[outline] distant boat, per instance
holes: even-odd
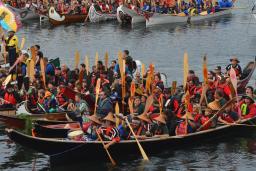
[[[120,5],[117,9],[117,18],[118,22],[123,23],[132,24],[141,23],[145,23],[146,21],[145,17],[143,15],[139,14],[134,10],[128,8],[123,5]]]
[[[106,21],[112,20],[116,20],[117,18],[116,14],[108,13],[104,13],[97,11],[94,4],[92,4],[89,9],[89,14],[88,12],[90,22],[94,23]]]

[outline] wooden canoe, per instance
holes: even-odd
[[[33,137],[11,129],[6,129],[6,132],[9,138],[16,143],[30,148],[42,153],[49,155],[52,162],[61,164],[65,161],[81,161],[81,158],[83,161],[102,160],[109,160],[104,149],[100,141],[92,141],[88,142],[84,141],[75,141],[59,139],[43,138]],[[180,136],[170,136],[160,137],[152,139],[140,140],[140,142],[146,152],[150,157],[161,152],[175,148],[189,146],[199,144],[206,141],[211,142],[214,140],[221,138],[243,135],[250,132],[246,126],[236,125],[223,125],[216,128],[211,129]],[[132,140],[124,140],[110,147],[109,150],[111,154],[114,159],[118,159],[137,158],[141,156],[136,141]],[[240,123],[249,124],[256,120],[256,117],[251,119],[244,120]]]
[[[55,7],[50,7],[48,14],[49,20],[49,21],[53,26],[66,25],[74,23],[80,23],[84,22],[87,16],[88,15],[74,14],[68,14],[62,15],[56,12],[57,11],[53,8]]]

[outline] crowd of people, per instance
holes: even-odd
[[[192,15],[191,16],[199,14],[202,12],[213,13],[218,11],[222,8],[228,8],[233,6],[233,2],[229,0],[222,0],[218,1],[208,0],[190,0],[187,2],[183,0],[165,0],[141,1],[133,0],[123,1],[115,0],[117,1],[111,0],[99,0],[95,1],[81,0],[25,0],[5,0],[4,2],[14,7],[19,8],[34,8],[41,12],[45,12],[50,6],[54,6],[57,11],[62,14],[87,14],[90,6],[93,2],[97,8],[97,11],[100,11],[104,13],[115,13],[117,8],[121,4],[125,4],[129,8],[134,10],[138,12],[154,12],[158,13],[167,14]]]
[[[29,108],[37,109],[38,112],[43,112],[50,113],[64,111],[69,111],[69,117],[75,121],[79,122],[88,136],[95,140],[97,136],[95,131],[99,128],[105,140],[110,140],[112,144],[124,139],[132,139],[129,129],[124,124],[123,119],[128,119],[132,126],[138,137],[143,138],[161,135],[178,135],[191,133],[199,130],[204,130],[216,127],[217,123],[231,124],[247,118],[251,118],[256,115],[255,94],[255,87],[249,86],[242,92],[246,93],[239,99],[239,103],[228,103],[235,97],[230,83],[229,72],[233,68],[238,79],[244,79],[246,73],[243,73],[239,61],[236,57],[232,57],[229,64],[224,70],[220,65],[208,72],[208,82],[207,86],[202,84],[199,78],[193,70],[189,70],[186,85],[180,86],[165,87],[160,74],[152,63],[145,71],[139,70],[130,54],[128,50],[124,50],[117,60],[112,60],[110,65],[100,60],[90,69],[85,63],[81,63],[78,67],[71,69],[64,63],[60,67],[55,65],[43,55],[43,51],[39,45],[35,45],[29,49],[31,52],[19,49],[19,45],[18,38],[13,31],[10,31],[8,37],[2,37],[6,45],[7,58],[10,65],[10,69],[1,68],[0,73],[0,85],[2,85],[0,90],[1,108],[7,108],[14,107],[22,101],[27,100]],[[84,122],[88,122],[88,118],[91,122],[90,127],[83,128]],[[98,96],[98,101],[96,101],[96,113],[94,114],[94,104],[96,96]],[[5,81],[10,73],[13,78],[7,82]],[[216,116],[215,115],[224,105],[225,109]],[[67,88],[74,95],[74,99],[67,92]],[[101,84],[97,91],[97,82]],[[122,65],[121,61],[125,61],[124,67]],[[34,65],[30,65],[33,60]],[[88,101],[88,96],[92,102]],[[121,68],[125,68],[123,72]]]

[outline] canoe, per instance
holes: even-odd
[[[224,16],[233,14],[231,12],[232,9],[231,8],[229,9],[224,9],[212,14],[205,15],[189,16],[177,16],[169,14],[162,14],[154,13],[152,17],[149,17],[146,21],[146,26],[149,27],[157,25],[168,24],[179,24],[194,23],[203,21],[208,20],[215,19]]]
[[[18,107],[17,111],[24,111],[24,113],[22,113],[26,115],[18,115],[15,109],[1,109],[0,112],[0,121],[10,128],[17,128],[22,129],[24,128],[26,124],[26,120],[29,119],[33,121],[36,120],[41,120],[60,121],[67,121],[66,114],[65,112],[57,113],[37,113],[30,111],[25,112],[28,110],[24,102],[20,105],[22,107]],[[18,108],[22,108],[22,110],[20,109]]]
[[[67,138],[68,132],[77,130],[81,130],[80,124],[75,122],[72,122],[64,124],[60,124],[46,125],[42,125],[37,122],[35,122],[34,125],[34,131],[37,137],[50,138]],[[90,122],[88,122],[83,124],[84,130],[87,130],[90,124]]]
[[[87,16],[88,15],[78,14],[64,14],[62,15],[56,12],[57,11],[53,8],[55,7],[50,7],[48,14],[50,24],[54,26],[65,25],[71,24],[74,23],[83,23],[85,20]]]
[[[128,8],[122,5],[120,5],[117,9],[117,19],[119,23],[132,24],[141,23],[145,23],[146,21],[145,17],[144,16],[139,14],[135,11]]]
[[[5,6],[13,11],[19,18],[22,22],[32,20],[37,20],[38,18],[38,22],[40,18],[40,14],[36,13],[36,12],[35,8],[27,9],[28,8],[23,8],[21,9],[15,8],[7,4],[5,4]]]
[[[89,12],[88,13],[90,22],[94,23],[106,21],[112,20],[116,20],[117,18],[116,14],[106,13],[101,13],[97,11],[96,10],[94,6],[95,5],[91,5],[89,9]]]
[[[16,143],[21,145],[35,150],[50,156],[51,161],[58,163],[63,164],[64,161],[84,161],[101,160],[102,162],[108,160],[108,158],[104,149],[100,141],[92,141],[88,142],[84,141],[77,141],[58,139],[45,138],[33,137],[22,133],[12,129],[6,129],[6,132],[9,138]],[[245,126],[237,125],[222,125],[218,127],[211,129],[180,136],[168,136],[151,139],[139,140],[144,149],[146,153],[150,156],[152,156],[164,151],[174,148],[189,146],[199,144],[206,141],[212,142],[214,140],[226,137],[231,137],[235,136],[244,135],[250,131],[244,132],[249,129]],[[110,147],[109,150],[111,154],[114,159],[118,159],[137,158],[141,156],[136,141],[132,140],[126,140],[118,143]],[[251,123],[256,120],[255,117],[251,119],[243,120],[242,123]]]
[[[249,82],[253,74],[256,67],[256,56],[254,60],[254,61],[249,62],[245,68],[244,69],[242,73],[241,80],[238,81],[238,92],[239,94],[243,94],[245,92],[245,88]]]

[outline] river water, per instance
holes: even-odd
[[[241,65],[245,66],[249,61],[253,60],[256,53],[256,23],[250,14],[250,8],[233,10],[233,16],[194,25],[166,26],[160,26],[152,28],[146,28],[142,25],[134,27],[122,26],[115,22],[96,24],[78,24],[70,26],[61,26],[56,28],[52,28],[47,24],[40,24],[36,22],[25,24],[18,34],[19,37],[25,36],[27,40],[25,47],[35,44],[39,44],[45,56],[51,58],[60,57],[62,63],[65,63],[72,67],[74,66],[74,54],[77,49],[82,57],[81,62],[83,62],[85,54],[89,56],[91,65],[94,63],[94,57],[97,50],[102,60],[106,50],[110,55],[110,59],[116,59],[118,50],[129,49],[132,57],[140,60],[147,65],[153,62],[158,70],[167,74],[169,84],[172,80],[176,80],[181,83],[183,76],[182,72],[183,58],[184,51],[188,51],[190,69],[194,69],[200,77],[201,71],[202,56],[207,53],[209,69],[214,69],[216,65],[221,65],[224,67],[229,61],[230,56],[235,55],[241,60]],[[36,153],[30,149],[24,148],[9,141],[3,130],[6,127],[0,126],[0,170],[31,170],[34,168],[37,170],[132,170],[255,170],[256,164],[256,134],[249,137],[238,137],[212,144],[201,145],[167,152],[150,158],[150,163],[144,163],[140,160],[123,162],[119,163],[117,167],[113,168],[108,164],[98,162],[92,163],[85,162],[77,165],[65,165],[56,167],[50,166],[49,159],[46,155]],[[237,3],[237,7],[247,7],[253,2],[245,1],[241,1]],[[255,73],[250,83],[255,86]]]

